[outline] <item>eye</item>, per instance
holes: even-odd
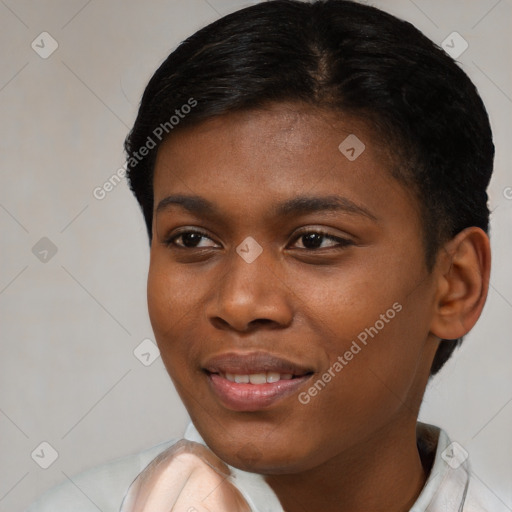
[[[299,242],[298,248],[304,250],[326,249],[333,248],[342,248],[348,246],[353,245],[352,241],[348,239],[334,236],[321,230],[316,229],[303,232],[298,234],[294,240]]]
[[[188,230],[171,236],[164,241],[164,245],[187,249],[213,247],[217,245],[214,241],[202,232],[194,230]]]

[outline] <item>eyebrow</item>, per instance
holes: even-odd
[[[156,214],[166,209],[173,205],[178,205],[190,212],[201,215],[214,214],[218,214],[218,210],[213,203],[199,196],[183,195],[178,194],[174,195],[171,195],[160,201],[155,211]]]
[[[347,213],[361,215],[367,217],[375,222],[378,218],[370,211],[366,208],[357,204],[345,197],[333,195],[327,196],[300,196],[284,202],[278,205],[275,210],[275,213],[282,216],[287,215],[301,215],[323,211],[341,211]]]
[[[329,195],[327,196],[300,196],[280,203],[273,207],[272,211],[274,215],[279,216],[302,215],[324,211],[337,211],[364,216],[376,222],[378,218],[368,209],[355,203],[347,198],[335,195]],[[177,194],[168,196],[160,201],[155,212],[158,213],[174,205],[180,206],[191,213],[199,215],[220,215],[219,209],[211,202],[200,196],[186,195]]]

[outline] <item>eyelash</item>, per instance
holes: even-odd
[[[352,241],[346,238],[338,237],[332,235],[321,229],[309,229],[295,235],[294,242],[307,235],[314,234],[319,235],[325,239],[337,242],[337,246],[328,247],[328,249],[341,249],[353,245]],[[164,244],[169,247],[188,250],[205,249],[201,247],[186,247],[175,243],[175,240],[187,234],[195,234],[207,239],[213,241],[210,237],[203,232],[198,230],[191,229],[175,234],[165,240],[164,239]],[[300,248],[300,250],[309,251],[316,251],[327,248],[319,248]]]

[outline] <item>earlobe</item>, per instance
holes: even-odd
[[[439,255],[435,271],[439,274],[434,306],[434,313],[431,325],[431,333],[442,339],[456,339],[462,337],[474,326],[482,311],[488,292],[491,259],[489,239],[486,233],[478,227],[471,227],[464,230],[446,244]]]

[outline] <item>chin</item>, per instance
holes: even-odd
[[[267,475],[288,474],[299,472],[309,469],[315,465],[311,463],[313,458],[310,454],[297,452],[292,446],[281,447],[254,443],[247,443],[233,453],[233,446],[223,447],[218,451],[212,444],[213,450],[220,458],[231,466],[244,471]]]

